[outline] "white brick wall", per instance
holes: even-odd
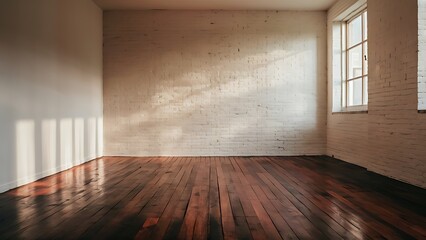
[[[363,166],[378,173],[420,186],[426,187],[426,114],[418,114],[417,109],[417,18],[417,0],[368,0],[369,22],[369,99],[368,114],[331,114],[332,90],[329,84],[329,106],[327,136],[327,153],[343,160]],[[335,14],[336,6],[329,11],[329,15]],[[332,69],[329,69],[329,79],[332,79]],[[343,4],[350,1],[344,0],[337,4]],[[333,54],[329,52],[329,64]],[[331,31],[329,31],[329,40],[331,37]]]
[[[263,12],[183,11],[146,11],[136,12],[115,11],[104,13],[104,99],[105,155],[281,155],[324,154],[326,138],[326,14],[322,12],[283,12],[267,11]]]

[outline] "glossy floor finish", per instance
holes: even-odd
[[[147,158],[105,157],[5,193],[0,195],[0,239],[16,238],[39,239],[249,239],[426,239],[426,191],[368,172],[364,169],[326,157],[193,157]]]

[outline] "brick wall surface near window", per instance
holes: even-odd
[[[417,113],[417,15],[417,0],[368,0],[369,22],[369,93],[368,114],[331,114],[331,90],[329,85],[329,103],[327,149],[328,154],[349,162],[366,167],[375,172],[419,186],[426,187],[426,115]],[[354,2],[345,0],[337,3],[329,12],[329,22],[337,12]],[[329,69],[329,79],[331,79],[331,69]],[[331,37],[331,30],[329,30],[329,40]],[[332,55],[329,51],[329,62]]]
[[[325,154],[326,132],[326,12],[282,12],[270,11],[260,12],[218,11],[113,11],[104,13],[104,93],[105,155],[280,155]]]

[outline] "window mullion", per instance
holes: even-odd
[[[347,48],[347,52],[348,51],[361,45],[365,43],[365,41],[361,41],[360,43],[355,44],[350,47]]]

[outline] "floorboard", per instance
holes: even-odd
[[[325,156],[296,157],[104,157],[4,193],[0,194],[0,239],[426,239],[426,190],[369,172],[362,168]]]

